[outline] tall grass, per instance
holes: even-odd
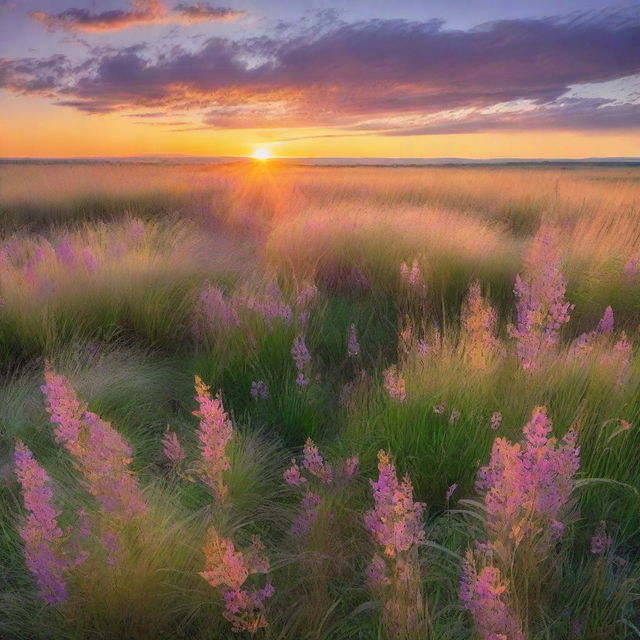
[[[638,352],[640,202],[636,169],[412,168],[320,168],[285,166],[71,166],[0,166],[0,202],[6,212],[1,229],[0,328],[0,637],[4,638],[229,638],[233,624],[270,639],[483,638],[498,623],[483,616],[490,605],[513,637],[528,640],[630,638],[638,637],[640,466],[640,359]],[[487,516],[490,501],[476,483],[480,466],[496,468],[495,441],[516,449],[536,406],[554,426],[540,447],[548,460],[567,432],[576,432],[580,466],[554,515],[564,532],[551,543],[544,508],[507,520],[499,531]],[[114,462],[114,474],[132,474],[146,508],[128,523],[118,520],[119,553],[113,562],[104,541],[104,505],[94,499],[70,449],[57,442],[41,390],[46,365],[64,376],[91,413],[84,424],[131,446],[132,455]],[[14,475],[14,447],[19,438],[48,475],[64,544],[78,543],[84,560],[66,572],[69,599],[55,607],[42,602],[23,556],[24,497]],[[541,270],[535,321],[522,322],[529,285],[513,287],[517,273],[532,283],[530,248],[540,227],[555,229],[558,254],[552,284]],[[541,347],[534,366],[525,366],[517,345],[526,331],[537,332],[527,348]],[[168,429],[184,451],[177,463],[163,453]],[[521,548],[511,548],[509,527],[529,527]],[[596,328],[607,304],[613,308],[613,330]],[[535,476],[553,494],[557,473]],[[194,373],[211,389],[194,394]],[[94,436],[77,442],[87,461],[96,457],[84,449]],[[81,536],[84,511],[95,528]],[[215,447],[215,428],[226,434]]]

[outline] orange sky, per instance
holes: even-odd
[[[576,158],[595,156],[640,156],[640,135],[562,131],[508,132],[492,132],[468,134],[413,136],[364,135],[335,137],[304,137],[309,136],[340,136],[341,131],[328,129],[260,130],[251,129],[203,130],[171,132],[170,128],[145,123],[139,124],[118,114],[91,115],[49,104],[45,98],[35,99],[4,94],[0,103],[2,107],[0,157],[42,157],[119,156],[143,154],[179,154],[213,156],[250,156],[258,146],[267,147],[274,156],[301,157],[452,157],[484,158],[519,157]]]

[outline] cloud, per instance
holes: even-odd
[[[243,17],[245,12],[223,7],[217,7],[205,2],[200,2],[194,5],[180,4],[173,10],[167,10],[162,0],[132,0],[130,10],[113,10],[100,13],[94,13],[85,9],[71,8],[55,15],[44,11],[37,11],[30,14],[33,19],[43,24],[49,30],[62,29],[70,31],[100,32],[121,30],[129,27],[162,23],[172,23],[179,22],[189,24],[207,21],[227,21]]]
[[[247,16],[246,12],[225,7],[221,7],[213,6],[206,2],[199,2],[193,5],[187,5],[183,3],[177,5],[174,10],[175,14],[184,18],[186,21],[195,23],[205,21],[228,21]]]
[[[21,92],[38,92],[38,82],[57,93],[58,102],[91,113],[132,110],[184,111],[192,109],[207,110],[202,125],[217,128],[332,127],[346,131],[379,131],[389,135],[426,134],[517,128],[618,128],[634,125],[637,108],[626,103],[617,104],[615,94],[602,101],[585,98],[566,100],[575,85],[588,86],[640,74],[640,19],[618,11],[558,18],[505,20],[462,31],[446,29],[441,21],[373,20],[348,24],[331,15],[317,35],[311,37],[307,24],[298,34],[288,26],[268,37],[239,40],[212,37],[195,50],[174,47],[154,57],[147,48],[99,49],[80,66],[60,65],[49,74],[37,68],[18,70],[21,61],[5,61],[5,71],[0,70],[0,81]]]

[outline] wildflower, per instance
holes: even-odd
[[[596,333],[607,335],[612,334],[614,329],[614,318],[613,311],[611,306],[607,306],[604,312],[602,317],[599,322],[596,329]]]
[[[375,543],[381,547],[383,554],[375,553],[366,572],[369,583],[379,599],[383,601],[382,613],[384,626],[393,634],[401,633],[402,637],[422,637],[421,620],[418,605],[421,600],[421,571],[417,553],[419,545],[424,541],[423,516],[425,505],[414,501],[412,485],[407,475],[402,482],[398,481],[395,468],[384,450],[378,453],[378,481],[371,481],[375,508],[365,514],[364,522]]]
[[[316,297],[318,293],[318,287],[313,283],[305,282],[298,294],[296,298],[296,306],[300,309],[306,309]]]
[[[477,491],[485,491],[484,497],[487,513],[486,525],[490,539],[503,549],[514,549],[526,538],[535,542],[541,553],[561,537],[564,527],[560,519],[561,512],[567,504],[574,485],[574,476],[579,467],[579,449],[576,445],[576,432],[569,432],[559,445],[554,438],[550,438],[551,423],[543,406],[533,410],[531,419],[523,428],[523,441],[513,445],[503,438],[497,438],[493,446],[489,465],[480,469],[476,483]]]
[[[389,457],[384,451],[379,451],[378,456],[378,464],[379,476],[377,481],[371,481],[375,507],[365,515],[365,525],[376,542],[383,547],[386,556],[394,557],[398,554],[424,541],[424,533],[422,520],[425,504],[413,501],[413,488],[408,476],[405,476],[402,482],[398,481],[395,468]]]
[[[27,567],[34,577],[40,597],[51,605],[56,605],[65,601],[69,597],[65,575],[70,565],[64,551],[64,534],[57,521],[60,514],[53,502],[53,493],[49,485],[49,478],[45,470],[37,463],[28,447],[18,440],[15,451],[16,475],[21,486],[25,507],[29,514],[20,528],[20,535],[24,543],[24,554]]]
[[[465,558],[460,586],[460,597],[464,606],[471,614],[481,640],[522,640],[524,637],[518,625],[514,611],[505,601],[509,593],[509,583],[502,575],[499,568],[490,565],[484,566],[478,573],[472,551],[469,550]]]
[[[303,449],[303,468],[319,479],[324,484],[331,484],[333,478],[333,474],[330,466],[319,453],[318,448],[310,438],[308,438]]]
[[[456,423],[459,418],[460,418],[460,414],[458,410],[454,407],[451,412],[449,420],[450,424]]]
[[[269,398],[269,393],[267,384],[261,380],[259,381],[253,381],[251,384],[251,388],[250,392],[251,396],[254,400],[263,399],[265,400]]]
[[[321,502],[321,496],[308,489],[303,496],[300,504],[301,508],[291,527],[291,533],[297,536],[303,536],[307,534],[313,524],[317,520],[319,513],[319,509]]]
[[[75,248],[69,234],[64,234],[60,240],[56,243],[55,250],[56,255],[61,262],[67,266],[71,267],[76,263],[77,257]]]
[[[458,487],[458,483],[453,483],[447,490],[445,497],[446,501],[449,502],[449,501]]]
[[[350,479],[354,477],[358,471],[359,465],[359,460],[358,456],[354,456],[345,460],[343,465],[342,474],[346,479]]]
[[[297,464],[295,458],[291,458],[292,465],[289,469],[285,471],[283,475],[286,482],[291,486],[301,486],[308,482],[307,478],[301,475],[301,471],[299,466]]]
[[[276,591],[268,581],[262,588],[250,590],[245,585],[252,574],[268,574],[270,566],[267,558],[263,555],[264,547],[258,538],[254,537],[251,548],[244,552],[235,549],[233,541],[229,538],[223,538],[211,527],[204,549],[205,561],[205,570],[199,573],[210,585],[218,590],[222,596],[225,604],[224,617],[233,625],[233,631],[247,631],[253,634],[260,629],[268,627],[265,610],[265,603]]]
[[[291,350],[291,354],[298,372],[296,379],[296,384],[301,388],[309,384],[309,380],[305,374],[311,361],[311,357],[307,348],[303,335],[301,334],[294,339]]]
[[[417,259],[414,258],[410,269],[404,261],[400,263],[400,269],[401,279],[412,288],[416,288],[420,285],[423,285],[422,274]]]
[[[441,415],[445,412],[446,408],[446,404],[443,402],[441,402],[436,405],[434,405],[433,409],[435,414],[437,415]]]
[[[560,259],[554,244],[552,233],[548,227],[543,226],[536,235],[524,261],[524,277],[517,275],[514,292],[517,298],[517,326],[509,325],[509,334],[516,339],[518,356],[524,369],[532,370],[539,367],[544,356],[558,341],[560,329],[569,319],[569,315],[572,305],[564,300],[566,281],[560,270]]]
[[[87,406],[80,401],[66,378],[57,374],[50,368],[45,373],[45,385],[41,388],[47,400],[47,410],[55,427],[54,431],[56,439],[74,457],[74,466],[83,475],[85,488],[94,496],[111,521],[117,520],[124,523],[134,516],[144,513],[147,507],[136,477],[129,468],[132,458],[131,447],[121,435],[97,415],[87,410]]]
[[[383,371],[384,386],[390,398],[396,402],[403,403],[406,399],[406,390],[404,378],[400,374],[396,365],[393,365]]]
[[[179,468],[186,459],[187,455],[180,442],[175,432],[169,430],[168,425],[165,434],[162,440],[163,449],[163,453],[173,469]]]
[[[193,329],[196,336],[202,337],[202,328],[207,332],[223,329],[231,329],[240,325],[240,319],[235,304],[227,299],[220,287],[213,287],[207,284],[204,289],[200,292],[196,307],[196,312]]]
[[[98,262],[94,252],[89,246],[85,246],[82,251],[81,254],[84,265],[86,269],[89,273],[96,271],[98,266]]]
[[[303,336],[300,335],[294,339],[291,351],[292,357],[298,370],[302,371],[307,364],[311,361],[311,357],[309,353]]]
[[[223,406],[220,394],[213,398],[210,393],[210,388],[196,374],[195,379],[196,400],[200,408],[192,413],[200,420],[197,435],[200,442],[201,460],[200,475],[204,482],[213,489],[219,500],[224,500],[227,493],[227,488],[222,478],[223,472],[230,469],[230,463],[226,453],[227,446],[233,434],[232,424]]]
[[[354,322],[350,326],[349,336],[348,337],[347,351],[349,357],[356,357],[360,355],[360,346],[358,342],[356,332],[356,328]]]
[[[494,358],[502,354],[500,343],[495,334],[497,319],[497,314],[488,302],[483,299],[479,283],[475,281],[470,284],[466,300],[461,313],[462,331],[465,357],[473,369],[485,370]]]
[[[299,536],[306,535],[318,517],[322,498],[318,491],[325,491],[327,487],[333,487],[341,485],[353,478],[357,471],[359,461],[357,457],[349,458],[337,464],[335,472],[330,463],[323,458],[314,442],[308,437],[303,450],[302,468],[298,465],[295,458],[291,460],[292,466],[283,473],[284,479],[291,487],[305,487],[305,492],[301,499],[300,510],[291,528],[292,533]],[[314,485],[317,491],[311,490]]]
[[[502,422],[502,416],[501,412],[497,411],[493,413],[491,419],[491,425],[490,425],[492,430],[497,430],[500,426]]]
[[[366,575],[368,580],[373,586],[382,585],[387,585],[391,583],[391,581],[387,575],[387,567],[384,559],[376,553],[372,559],[366,570]]]
[[[612,545],[612,537],[606,534],[605,522],[600,522],[591,540],[591,553],[595,555],[602,555]]]
[[[145,234],[145,228],[143,223],[140,219],[136,218],[130,221],[128,229],[128,234],[131,239],[133,243],[138,243],[144,238]]]

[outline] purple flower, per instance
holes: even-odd
[[[87,271],[91,273],[96,271],[98,266],[98,262],[94,252],[91,247],[87,246],[82,249],[81,255],[84,265]]]
[[[354,322],[350,326],[349,336],[348,337],[347,351],[349,357],[356,357],[360,355],[360,346],[358,342],[356,332],[356,328]]]
[[[604,312],[602,317],[597,325],[596,332],[601,334],[608,335],[612,334],[614,329],[614,316],[613,311],[611,306],[607,306]]]
[[[497,430],[500,426],[501,425],[503,416],[502,416],[501,412],[497,411],[493,413],[491,419],[491,425],[490,425],[492,430]]]
[[[483,567],[478,573],[472,552],[468,551],[465,559],[460,586],[460,597],[464,606],[471,614],[481,640],[523,640],[524,637],[519,627],[515,613],[506,601],[509,594],[509,583],[503,577],[498,567],[489,565]]]
[[[448,489],[445,495],[445,498],[448,503],[456,490],[458,486],[458,483],[453,483]]]
[[[255,400],[261,399],[265,400],[269,398],[269,393],[267,385],[264,381],[260,380],[261,381],[253,381],[251,384],[251,388],[250,393],[252,398]]]
[[[67,584],[65,575],[71,564],[66,557],[64,546],[64,534],[57,521],[60,512],[55,508],[49,478],[45,470],[37,462],[28,448],[18,439],[15,451],[15,472],[22,489],[23,501],[29,514],[20,529],[20,535],[24,543],[24,554],[27,567],[34,577],[40,597],[51,605],[62,603],[68,598]]]
[[[401,374],[400,374],[396,365],[393,365],[383,371],[384,386],[390,398],[395,401],[401,404],[405,401],[407,396],[406,391],[405,381]]]
[[[510,335],[516,339],[517,353],[523,368],[531,370],[538,368],[547,353],[559,340],[560,328],[569,321],[569,313],[574,306],[564,300],[566,281],[560,269],[560,259],[551,229],[542,225],[524,259],[524,276],[517,275],[514,292],[516,296],[517,325],[508,327]]]

